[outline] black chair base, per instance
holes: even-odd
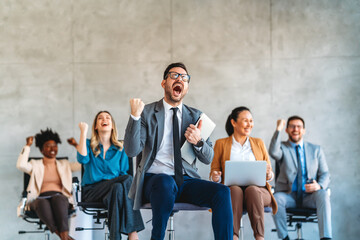
[[[286,208],[288,228],[289,227],[291,228],[287,230],[291,232],[297,231],[297,238],[294,240],[304,240],[302,236],[302,223],[318,223],[318,217],[317,219],[316,209],[310,208]],[[277,230],[272,228],[272,232],[276,232]],[[296,223],[293,229],[290,229],[292,228],[294,223]]]
[[[38,230],[34,231],[28,231],[22,230],[18,231],[18,234],[22,234],[35,233],[44,233],[44,236],[45,240],[50,240],[50,232],[48,228],[46,227],[43,228],[42,225],[42,223],[38,222],[36,223],[40,225],[39,226]],[[36,222],[31,222],[34,223]]]

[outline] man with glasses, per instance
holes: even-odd
[[[326,190],[330,181],[330,176],[324,153],[320,146],[307,142],[303,141],[303,136],[305,133],[305,124],[303,119],[298,116],[293,116],[288,119],[285,130],[288,135],[289,140],[281,143],[280,134],[285,125],[285,120],[278,120],[276,130],[271,140],[269,151],[270,156],[274,158],[279,168],[279,173],[276,178],[275,191],[274,196],[278,205],[278,211],[273,217],[277,229],[279,239],[289,239],[286,222],[286,208],[303,207],[316,208],[317,212],[320,236],[321,239],[331,239],[332,235],[331,224],[331,214],[330,197]]]
[[[158,240],[164,239],[168,219],[172,211],[175,202],[183,202],[211,208],[212,212],[212,222],[215,240],[231,240],[233,236],[231,199],[228,187],[218,183],[202,180],[197,172],[196,161],[209,165],[212,160],[214,152],[210,140],[203,140],[200,135],[201,121],[197,127],[195,125],[200,116],[201,112],[182,103],[183,99],[188,91],[190,80],[186,67],[183,63],[172,63],[165,69],[161,85],[164,90],[164,98],[159,101],[145,105],[140,99],[130,99],[131,113],[125,134],[124,147],[126,154],[130,157],[141,155],[141,160],[139,164],[128,196],[134,200],[134,209],[139,209],[143,203],[150,202],[152,207],[152,230],[151,239]],[[190,143],[196,157],[190,161],[182,159],[180,147],[186,140]],[[201,227],[201,222],[196,225]],[[188,239],[193,239],[190,235]]]

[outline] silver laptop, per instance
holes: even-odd
[[[266,182],[266,169],[267,161],[225,161],[225,175],[224,184],[228,186],[234,185],[241,186],[247,186],[252,185],[261,186],[265,186]]]

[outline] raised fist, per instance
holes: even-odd
[[[33,141],[34,137],[32,136],[30,136],[26,138],[26,145],[30,147],[33,143]]]
[[[71,145],[75,147],[77,147],[78,144],[74,138],[73,137],[68,139],[67,138],[67,142]]]
[[[81,133],[85,133],[86,134],[88,130],[88,124],[84,122],[80,122],[79,125],[79,126]]]
[[[134,99],[130,99],[131,115],[133,115],[135,117],[140,117],[141,114],[143,110],[145,105],[143,101],[141,99],[137,98],[132,98]]]
[[[279,131],[282,131],[286,123],[286,121],[282,119],[278,119],[280,120],[277,120],[277,128],[275,128]]]

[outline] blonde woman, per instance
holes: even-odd
[[[262,139],[250,137],[250,134],[254,125],[252,115],[249,109],[245,107],[236,107],[229,116],[226,123],[226,130],[229,137],[217,140],[214,149],[214,157],[211,166],[211,170],[210,177],[213,181],[222,183],[225,175],[225,161],[267,161],[267,168],[266,178],[269,182],[274,175],[271,169],[271,165],[267,151]],[[240,222],[244,208],[245,206],[249,216],[255,239],[260,240],[264,240],[264,206],[271,206],[274,214],[277,212],[277,205],[271,190],[271,185],[267,182],[265,187],[251,186],[230,186],[231,198],[233,213],[233,239],[238,240],[240,227]]]
[[[92,134],[91,139],[86,139],[88,129],[88,125],[83,122],[79,122],[80,134],[80,139],[79,143],[76,147],[78,152],[77,157],[78,162],[84,165],[84,174],[82,179],[83,193],[82,192],[83,201],[96,202],[103,202],[108,209],[108,215],[110,234],[110,239],[115,240],[121,239],[121,233],[128,235],[128,240],[134,240],[138,239],[137,232],[143,230],[144,226],[141,215],[139,210],[133,210],[133,201],[127,197],[132,181],[132,176],[126,175],[129,168],[128,159],[125,153],[122,143],[118,141],[116,124],[111,114],[107,111],[100,111],[95,118],[92,127]]]

